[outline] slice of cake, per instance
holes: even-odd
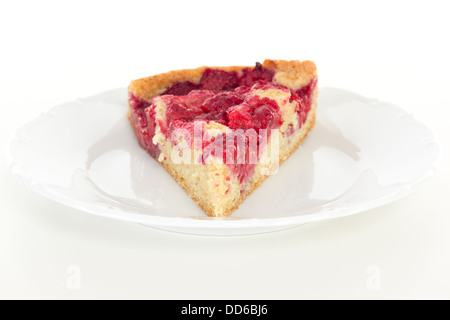
[[[255,67],[201,67],[196,69],[173,71],[133,81],[129,85],[128,115],[140,144],[151,156],[157,160],[199,206],[210,216],[222,217],[230,215],[266,178],[277,171],[279,165],[297,149],[314,125],[318,91],[316,67],[313,62],[266,60],[263,64],[257,63]]]

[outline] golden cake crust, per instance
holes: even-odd
[[[199,83],[205,68],[216,69],[230,72],[235,71],[239,71],[250,66],[211,67],[204,66],[194,69],[177,70],[143,78],[132,81],[128,88],[136,97],[150,101],[155,96],[159,95],[172,85],[178,82],[189,81],[195,83]],[[305,61],[301,62],[296,60],[289,61],[281,60],[274,60],[266,59],[261,66],[275,71],[274,82],[284,85],[295,90],[307,84],[313,78],[317,77],[315,62],[309,61]]]

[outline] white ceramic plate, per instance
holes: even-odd
[[[398,107],[336,88],[321,88],[316,125],[304,143],[280,168],[278,173],[268,178],[228,219],[208,218],[154,159],[140,148],[126,117],[126,89],[118,89],[60,105],[18,129],[8,146],[7,156],[11,170],[29,187],[47,197],[68,206],[101,216],[135,222],[163,229],[187,233],[217,235],[250,234],[284,229],[309,222],[345,216],[385,204],[406,195],[420,182],[434,173],[440,154],[440,148],[430,129],[407,114]]]

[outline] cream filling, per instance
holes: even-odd
[[[275,100],[280,108],[281,117],[283,121],[282,125],[279,129],[282,134],[286,133],[286,132],[291,125],[297,128],[298,126],[298,115],[296,111],[295,112],[298,102],[294,100],[291,102],[289,102],[291,95],[290,91],[286,91],[272,88],[267,90],[255,90],[251,92],[260,97],[266,97]]]
[[[161,152],[158,159],[161,162],[168,157],[172,157],[172,162],[177,163],[201,163],[201,150],[194,150],[193,146],[194,141],[189,142],[181,135],[177,137],[178,142],[176,145],[172,145],[171,154],[166,154],[164,146],[168,142],[165,136],[162,132],[159,123],[166,123],[166,105],[163,98],[159,97],[155,97],[152,102],[155,106],[155,117],[156,123],[155,134],[152,141],[155,145],[159,144],[161,148]],[[280,108],[281,117],[283,122],[279,130],[283,136],[286,132],[292,125],[296,130],[298,127],[298,115],[296,109],[298,102],[295,101],[289,102],[291,95],[290,91],[271,88],[267,90],[254,90],[250,93],[262,98],[266,97],[274,100]],[[201,121],[203,128],[203,135],[202,139],[210,139],[224,133],[231,133],[232,129],[219,123],[212,121],[208,123]],[[223,158],[211,156],[206,158],[206,163],[218,165],[223,163]],[[270,161],[267,159],[260,159],[265,162]],[[266,143],[270,143],[270,137]]]

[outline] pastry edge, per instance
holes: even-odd
[[[210,67],[203,66],[195,69],[176,70],[139,79],[132,81],[128,87],[128,91],[133,93],[136,97],[150,101],[154,97],[162,93],[173,84],[178,82],[189,81],[195,83],[199,83],[205,69],[209,68],[222,70],[230,72],[235,71],[239,71],[250,66],[211,67]],[[297,60],[288,61],[282,60],[274,60],[266,59],[261,66],[275,71],[274,82],[285,86],[294,90],[298,89],[308,84],[310,80],[317,77],[317,72],[315,63],[311,61],[307,60],[301,62]]]

